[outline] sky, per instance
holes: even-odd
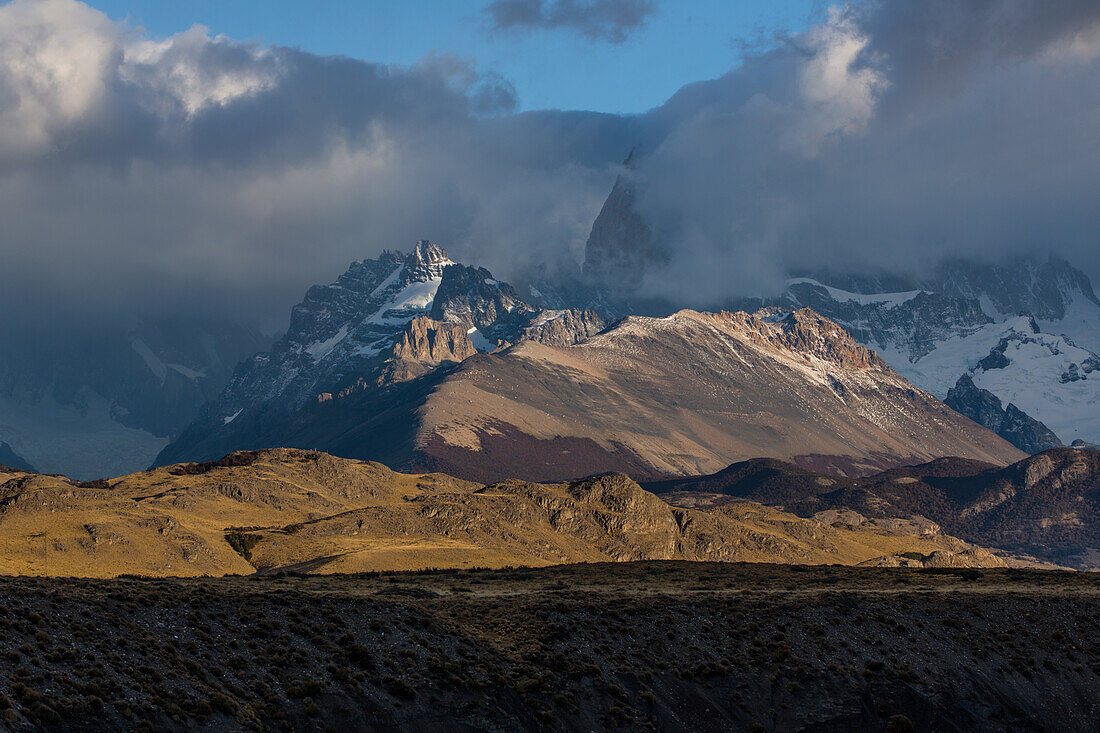
[[[822,9],[811,0],[684,0],[654,5],[642,24],[618,42],[597,42],[564,26],[541,32],[501,32],[484,11],[486,0],[314,0],[310,2],[279,0],[191,0],[182,3],[157,0],[94,0],[90,4],[114,19],[145,29],[154,36],[165,37],[198,24],[237,40],[253,40],[297,48],[320,55],[342,55],[378,62],[409,65],[433,52],[450,52],[475,61],[481,71],[498,73],[515,85],[520,109],[563,109],[623,113],[642,113],[663,103],[685,83],[721,76],[738,61],[746,44],[755,47],[772,43],[777,33],[803,30]]]
[[[640,212],[670,250],[670,259],[642,287],[699,308],[731,296],[773,294],[794,267],[915,273],[949,256],[991,261],[1059,253],[1100,281],[1100,4],[1092,0],[875,0],[841,5],[651,0],[484,0],[461,3],[147,3],[10,0],[0,5],[0,319],[47,331],[60,323],[131,318],[134,312],[283,323],[311,284],[335,280],[350,261],[431,238],[461,260],[513,281],[539,269],[574,273],[594,219],[618,175],[636,184]],[[630,171],[621,161],[637,149]]]

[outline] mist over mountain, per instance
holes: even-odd
[[[1100,168],[1092,138],[1100,95],[1100,10],[1094,2],[911,2],[860,3],[825,11],[807,31],[782,37],[769,49],[730,57],[730,71],[720,78],[688,85],[657,109],[633,116],[554,110],[516,112],[522,89],[466,60],[438,52],[406,67],[228,39],[198,26],[164,39],[153,38],[74,0],[16,1],[0,7],[0,196],[3,318],[17,323],[28,309],[54,322],[141,310],[174,315],[213,315],[278,324],[304,285],[329,280],[350,262],[425,236],[446,243],[455,256],[516,282],[540,264],[552,271],[579,265],[592,222],[631,148],[640,206],[669,255],[668,265],[645,281],[646,290],[703,304],[723,296],[776,292],[793,265],[831,265],[839,269],[920,271],[946,254],[992,262],[1008,254],[1059,252],[1096,278],[1100,265],[1094,234],[1100,217],[1092,200]]]

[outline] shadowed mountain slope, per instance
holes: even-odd
[[[748,461],[736,464],[716,474],[694,478],[644,483],[645,487],[678,504],[699,505],[701,496],[710,496],[710,503],[744,499],[781,507],[800,516],[820,516],[823,511],[851,510],[867,517],[922,517],[936,523],[949,533],[977,543],[1031,554],[1051,561],[1088,569],[1100,567],[1100,451],[1059,447],[1003,467],[970,460],[947,458],[916,466],[895,468],[869,477],[844,478],[817,474],[783,462]]]

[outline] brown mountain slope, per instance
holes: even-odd
[[[61,477],[16,472],[0,474],[0,573],[74,576],[153,575],[214,575],[288,569],[306,572],[341,572],[438,567],[531,566],[590,561],[660,559],[859,564],[907,563],[936,566],[997,566],[1003,563],[989,552],[944,535],[919,535],[901,530],[839,528],[746,502],[703,511],[672,507],[624,476],[612,475],[565,484],[543,485],[511,480],[486,486],[436,474],[414,475],[396,473],[383,466],[306,451],[279,449],[233,454],[215,463],[168,466],[108,481],[80,484]]]
[[[834,323],[804,309],[777,321],[764,314],[679,312],[665,319],[630,317],[611,329],[574,346],[554,347],[527,341],[504,352],[468,359],[438,384],[419,409],[415,451],[408,465],[480,480],[517,476],[532,480],[555,480],[611,470],[647,477],[707,473],[740,458],[768,456],[839,474],[856,475],[891,466],[956,455],[1003,465],[1024,456],[1020,451],[908,383]]]
[[[944,531],[973,542],[1031,554],[1084,569],[1100,568],[1100,452],[1059,447],[1004,467],[960,459],[941,459],[921,465],[897,468],[864,478],[841,478],[809,472],[797,466],[776,461],[751,461],[735,464],[713,475],[648,483],[644,486],[677,504],[700,505],[700,496],[731,497],[779,506],[801,516],[820,516],[819,512],[849,509],[869,517],[925,517],[942,526]]]

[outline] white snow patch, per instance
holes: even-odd
[[[231,415],[227,416],[223,418],[223,424],[227,425],[234,421],[241,413],[243,411],[243,407]]]
[[[202,379],[207,377],[206,373],[202,371],[196,370],[181,364],[169,363],[167,367],[176,371],[185,377],[192,380]]]
[[[878,304],[884,304],[890,307],[896,307],[916,297],[925,291],[917,290],[893,293],[864,294],[851,292],[825,285],[811,278],[795,278],[787,281],[787,287],[798,284],[806,283],[825,289],[833,299],[839,302],[855,302],[863,305]]]
[[[372,357],[377,355],[383,351],[387,344],[385,339],[370,345],[362,346],[357,347],[353,353],[357,356],[365,356]]]
[[[1092,442],[1100,441],[1100,372],[1093,372],[1080,381],[1062,383],[1061,376],[1071,364],[1079,364],[1090,356],[1089,350],[1069,345],[1058,333],[1033,333],[1028,317],[1013,317],[999,323],[988,324],[970,335],[937,342],[935,349],[915,362],[910,362],[907,350],[880,348],[879,355],[893,368],[912,382],[943,400],[963,373],[969,373],[977,386],[995,394],[1006,407],[1010,402],[1032,417],[1044,423],[1066,444],[1079,438]],[[1005,353],[1010,363],[1006,368],[983,370],[977,366],[1003,338],[1014,333],[1022,334],[1025,340],[1009,340]],[[1065,321],[1058,321],[1049,326],[1053,330]]]
[[[376,287],[371,293],[369,297],[375,297],[383,292],[396,281],[400,274],[404,270],[403,266],[399,266]]]
[[[366,322],[381,325],[398,325],[409,320],[407,316],[390,316],[384,315],[390,311],[404,311],[413,310],[426,311],[433,301],[442,278],[432,278],[426,281],[411,283],[400,291],[387,303],[381,306]]]
[[[1043,332],[1055,334],[1066,334],[1077,346],[1085,348],[1096,353],[1100,353],[1100,308],[1082,296],[1076,296],[1066,310],[1064,318],[1058,321],[1038,321],[1040,328]]]
[[[477,327],[473,327],[468,330],[468,335],[472,343],[476,350],[482,353],[489,353],[496,349],[496,345],[490,342],[480,331]]]
[[[141,356],[152,373],[162,382],[165,380],[167,372],[167,365],[139,338],[135,337],[131,339],[131,346],[136,353]]]
[[[315,342],[305,347],[305,351],[310,354],[315,361],[319,361],[327,356],[337,344],[344,340],[349,332],[346,323],[338,332],[328,339],[321,341]]]
[[[563,310],[543,310],[535,320],[530,325],[530,327],[535,327],[543,325],[564,315],[567,312]]]

